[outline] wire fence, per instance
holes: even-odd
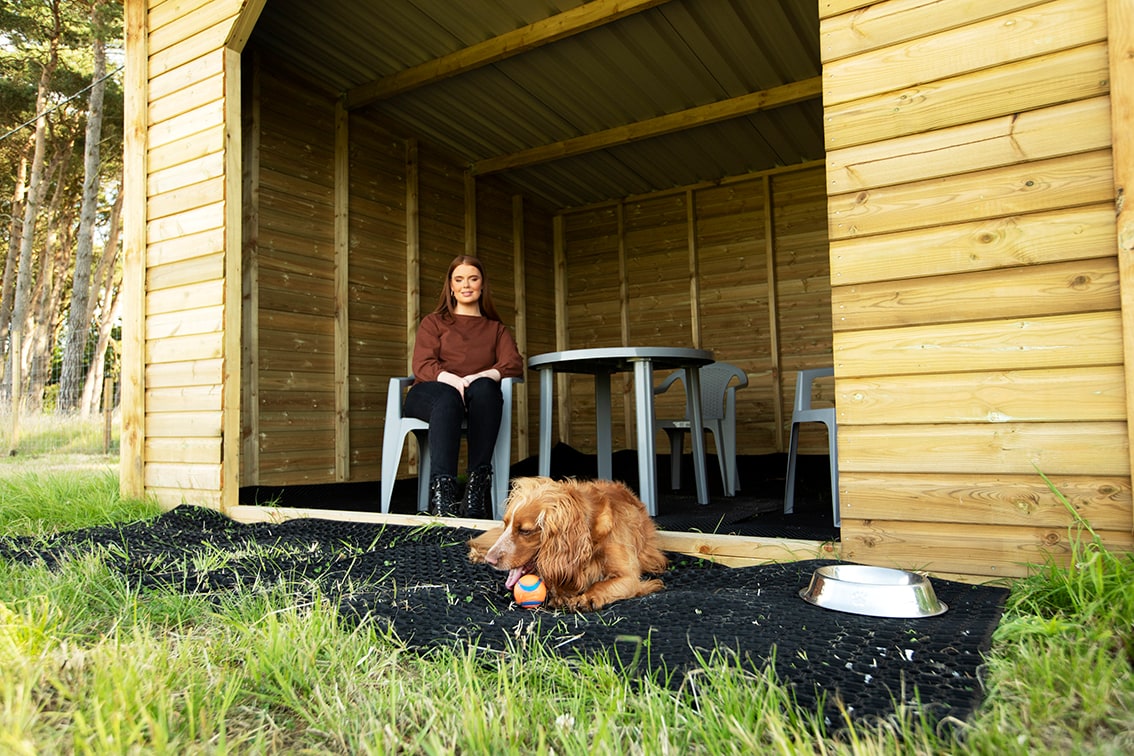
[[[92,349],[82,361],[82,394],[75,409],[61,410],[59,399],[62,374],[61,344],[29,349],[22,344],[20,334],[12,331],[5,346],[0,391],[0,452],[16,459],[56,454],[118,456],[121,431],[119,360],[115,350],[108,350],[96,359]]]

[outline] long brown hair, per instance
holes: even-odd
[[[440,314],[447,319],[452,320],[455,314],[455,300],[451,292],[451,281],[454,270],[461,265],[470,265],[476,267],[481,276],[481,296],[478,303],[482,315],[490,320],[502,321],[493,303],[487,276],[483,265],[478,258],[467,255],[457,255],[450,264],[443,281],[438,304],[434,312]]]

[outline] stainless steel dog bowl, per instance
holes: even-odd
[[[895,569],[862,565],[829,565],[815,569],[808,587],[801,590],[799,595],[807,602],[826,609],[869,616],[899,618],[919,618],[936,616],[948,610],[946,604],[937,599],[930,581],[925,577],[916,573]]]

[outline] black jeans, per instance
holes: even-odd
[[[490,378],[479,378],[466,388],[463,403],[459,392],[450,385],[436,381],[417,383],[410,388],[405,401],[404,414],[429,422],[429,446],[431,458],[431,476],[444,475],[456,476],[462,423],[467,419],[468,445],[468,465],[470,470],[490,464],[501,421],[503,398],[500,384]]]

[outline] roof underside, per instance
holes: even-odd
[[[576,206],[823,158],[818,9],[816,0],[555,0],[385,0],[381,2],[268,0],[249,42],[281,59],[330,92],[343,95],[349,109],[378,120],[445,152],[478,175],[496,175],[554,208]]]

